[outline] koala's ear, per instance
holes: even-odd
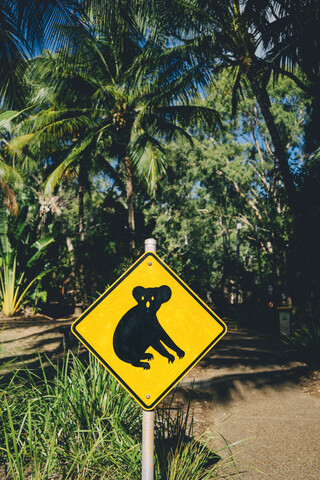
[[[164,286],[159,287],[159,296],[161,300],[163,303],[168,301],[171,297],[172,292],[171,291],[170,287],[166,285],[162,285]]]
[[[139,303],[142,299],[143,296],[145,296],[145,288],[141,286],[138,286],[133,289],[132,294],[135,300]]]

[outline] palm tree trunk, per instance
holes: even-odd
[[[126,191],[128,211],[128,217],[129,239],[130,249],[132,252],[135,248],[135,223],[134,200],[133,176],[132,164],[129,156],[127,152],[124,158],[125,173],[126,185]]]
[[[78,217],[79,221],[78,226],[78,235],[80,242],[80,257],[81,255],[81,244],[85,241],[84,218],[84,199],[85,181],[85,177],[86,173],[82,160],[80,163],[80,168],[78,180],[79,180],[78,199]],[[78,272],[79,278],[78,283],[80,288],[78,293],[79,297],[78,301],[79,305],[83,303],[86,305],[88,302],[87,292],[85,286],[85,278],[84,267],[81,256],[78,260]]]
[[[261,87],[258,82],[255,70],[252,67],[247,74],[249,80],[254,94],[256,98],[265,121],[273,143],[275,155],[278,162],[279,168],[287,195],[289,205],[292,211],[294,212],[297,206],[296,201],[296,189],[291,171],[288,163],[287,154],[280,136],[272,114],[270,110],[270,99],[265,87]]]
[[[78,209],[79,207],[78,214],[79,222],[78,229],[78,233],[80,241],[83,242],[85,238],[84,229],[84,188],[83,184],[80,183],[78,193],[78,203],[79,201]]]
[[[80,166],[78,178],[79,185],[78,192],[78,217],[79,221],[78,226],[78,235],[81,243],[82,242],[83,242],[85,238],[84,221],[84,196],[87,173],[83,160],[80,161]]]
[[[71,238],[68,234],[68,227],[62,216],[60,209],[56,209],[55,212],[60,219],[61,222],[66,233],[66,239],[67,249],[70,256],[70,264],[72,275],[74,279],[74,287],[77,293],[81,290],[81,284],[80,286],[78,271],[77,266],[77,262],[75,254],[75,249]],[[74,315],[79,316],[81,312],[79,312],[76,304],[74,312]],[[80,300],[76,299],[76,302]]]

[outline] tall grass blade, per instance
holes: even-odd
[[[5,429],[5,424],[3,423],[4,427],[4,431],[7,451],[12,472],[13,476],[18,475],[19,480],[24,480],[24,475],[20,459],[20,453],[18,447],[17,438],[13,422],[10,408],[7,400],[5,397],[4,401],[6,409],[11,436],[12,444],[14,452],[14,456],[12,456],[11,451],[9,444],[9,438],[7,433]],[[1,412],[1,417],[3,422],[3,416]]]

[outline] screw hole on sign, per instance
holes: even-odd
[[[151,266],[152,264],[152,262],[148,262],[148,265]]]
[[[147,397],[145,398],[150,399],[150,395],[149,394],[145,396]]]

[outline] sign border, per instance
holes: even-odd
[[[174,387],[202,358],[221,338],[227,332],[227,328],[224,322],[197,296],[177,275],[173,270],[169,267],[152,251],[146,252],[113,284],[71,325],[71,331],[103,365],[136,400],[145,410],[152,410]],[[206,347],[180,375],[155,399],[151,405],[146,405],[145,403],[108,364],[82,336],[77,330],[77,326],[83,319],[89,315],[96,306],[100,303],[135,269],[148,257],[152,256],[189,294],[220,324],[223,329],[221,333]]]

